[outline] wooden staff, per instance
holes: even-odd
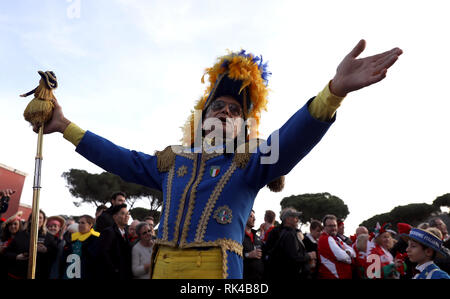
[[[41,176],[42,156],[43,132],[44,125],[41,125],[39,129],[37,147],[37,151],[35,159],[35,168],[33,188],[32,218],[31,224],[30,241],[29,251],[28,268],[28,279],[35,279],[36,262],[37,248],[37,243],[39,227],[39,204]]]

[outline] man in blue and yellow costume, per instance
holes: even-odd
[[[283,177],[318,143],[334,121],[337,108],[348,93],[380,81],[386,76],[387,69],[395,63],[402,51],[396,48],[374,56],[358,59],[359,54],[365,49],[365,41],[361,40],[339,65],[335,76],[316,97],[311,99],[265,141],[257,138],[261,112],[266,109],[268,98],[268,69],[262,58],[242,51],[234,52],[219,58],[213,67],[205,69],[209,84],[204,94],[197,103],[184,128],[183,145],[169,147],[152,155],[123,148],[89,131],[85,131],[64,117],[61,107],[56,100],[52,119],[46,124],[44,133],[58,132],[75,145],[78,153],[105,170],[118,175],[125,180],[163,191],[164,198],[160,224],[152,261],[151,278],[242,278],[243,272],[242,247],[245,225],[259,190],[267,185],[273,191],[280,191],[284,183]]]

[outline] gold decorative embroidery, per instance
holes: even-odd
[[[221,248],[222,250],[222,271],[223,279],[227,279],[228,277],[228,265],[227,256],[228,258],[227,250],[226,250],[223,245]]]
[[[155,155],[157,158],[157,168],[159,172],[165,172],[169,171],[170,167],[175,164],[175,158],[176,156],[174,152],[172,151],[171,146],[167,146],[163,151],[157,151],[156,150]]]
[[[187,168],[185,165],[182,165],[177,171],[177,175],[178,177],[182,177],[188,173]]]
[[[174,163],[171,168],[168,174],[167,184],[166,195],[166,199],[164,207],[164,211],[161,212],[164,213],[164,225],[163,238],[164,240],[168,240],[168,222],[170,210],[171,197],[172,185],[174,175],[175,167],[175,163]]]
[[[183,246],[186,242],[187,235],[189,228],[192,215],[195,203],[196,190],[203,177],[204,172],[206,164],[206,161],[209,157],[204,154],[203,153],[201,160],[199,172],[199,174],[191,190],[191,192],[189,198],[189,202],[188,209],[186,215],[185,221],[183,225],[183,229],[180,242],[180,247],[184,247]]]
[[[179,235],[179,229],[186,199],[187,193],[195,178],[197,170],[197,163],[198,155],[195,155],[194,157],[192,174],[191,178],[187,184],[185,188],[179,203],[177,218],[175,225],[174,240],[175,243],[177,243]]]
[[[234,172],[237,168],[236,164],[232,163],[230,167],[222,177],[215,187],[209,198],[207,203],[203,211],[199,222],[197,228],[195,240],[197,242],[201,242],[203,239],[206,232],[207,226],[213,210],[218,199],[224,187]]]

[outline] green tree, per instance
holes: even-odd
[[[161,207],[163,196],[161,191],[153,189],[140,185],[123,181],[120,177],[107,172],[103,172],[99,174],[91,174],[84,170],[74,169],[70,169],[69,171],[62,174],[62,177],[66,179],[67,185],[72,196],[81,199],[72,203],[78,207],[84,203],[88,203],[93,204],[97,207],[102,204],[109,203],[111,194],[116,191],[124,191],[127,195],[127,200],[128,210],[132,209],[137,200],[144,198],[148,198],[150,205],[150,210],[157,210]]]
[[[132,217],[132,218],[137,220],[142,221],[148,216],[152,216],[154,219],[155,226],[160,220],[161,213],[160,211],[147,209],[141,207],[137,207],[130,210],[130,214]]]
[[[311,219],[316,219],[321,220],[324,216],[328,214],[332,214],[339,218],[345,219],[349,213],[348,207],[343,200],[336,196],[332,195],[328,193],[317,193],[315,194],[308,194],[294,195],[287,197],[283,198],[280,203],[281,208],[292,207],[302,212],[300,219],[302,223],[306,223],[311,221]]]
[[[439,211],[438,207],[424,203],[414,203],[393,208],[390,212],[376,215],[362,222],[360,225],[365,226],[370,230],[373,230],[377,222],[381,224],[388,222],[392,224],[395,227],[398,222],[407,223],[413,226],[416,226],[427,219],[431,214]]]
[[[432,204],[435,206],[440,208],[440,207],[444,206],[446,207],[450,207],[450,193],[446,193],[446,194],[440,196],[435,199]]]

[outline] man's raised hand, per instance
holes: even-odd
[[[345,96],[350,92],[366,87],[380,81],[385,78],[388,69],[396,62],[398,58],[403,52],[401,49],[397,48],[375,55],[363,58],[356,58],[362,53],[365,48],[366,43],[365,40],[360,40],[354,48],[342,61],[338,66],[336,74],[330,84],[330,91],[337,96]]]

